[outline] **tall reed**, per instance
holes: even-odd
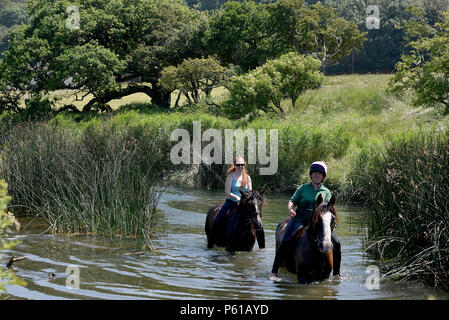
[[[421,132],[392,142],[381,152],[369,148],[362,153],[353,168],[348,180],[353,181],[346,192],[351,194],[360,201],[364,201],[370,212],[366,217],[368,226],[367,243],[369,249],[373,249],[383,263],[387,276],[406,279],[421,278],[436,283],[449,284],[449,179],[449,133]]]
[[[87,128],[86,130],[63,129],[44,123],[22,123],[13,128],[7,135],[5,144],[1,153],[0,173],[9,181],[9,191],[13,199],[14,211],[19,214],[38,214],[48,222],[53,232],[109,235],[113,239],[124,240],[130,238],[136,238],[139,247],[144,246],[151,247],[151,237],[155,225],[157,204],[161,195],[161,190],[157,183],[160,156],[157,131],[146,130],[136,127],[118,130],[107,124]]]

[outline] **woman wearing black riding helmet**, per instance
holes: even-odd
[[[296,233],[309,224],[313,211],[316,205],[316,200],[319,194],[322,194],[324,200],[329,201],[331,197],[331,192],[322,183],[327,175],[327,165],[321,161],[316,161],[311,164],[309,171],[311,182],[300,186],[295,192],[288,203],[288,212],[291,217],[288,223],[284,234],[276,251],[276,254],[271,273],[272,280],[278,278],[276,276],[279,268],[285,257],[290,241]],[[339,243],[335,236],[331,239],[334,240],[339,248]],[[296,212],[293,208],[297,205]]]

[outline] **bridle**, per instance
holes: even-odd
[[[322,241],[319,234],[316,231],[315,225],[323,221],[322,217],[323,213],[328,212],[328,210],[331,214],[331,220],[330,224],[331,232],[332,233],[336,225],[335,222],[336,216],[336,212],[334,208],[327,203],[325,204],[321,204],[315,208],[313,212],[311,221],[308,228],[311,232],[311,237],[317,248],[319,248]],[[317,212],[318,209],[321,212]],[[317,216],[319,216],[319,220],[318,218]]]
[[[259,209],[258,201],[257,197],[251,196],[252,197],[248,198],[241,213],[240,214],[242,218],[242,214],[244,215],[244,219],[243,226],[244,226],[246,230],[241,232],[242,236],[244,234],[252,231],[252,227],[246,228],[247,227],[253,225],[254,225],[253,220],[252,212],[248,209],[249,205],[248,204],[249,201],[256,201],[256,205],[255,203],[256,208],[255,212],[257,217],[258,215],[262,216],[262,204],[260,207],[260,211],[256,210]],[[260,223],[260,227],[256,228],[255,229],[256,232],[262,229],[262,225]]]

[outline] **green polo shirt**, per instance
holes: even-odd
[[[311,182],[310,183],[304,184],[299,187],[291,198],[290,200],[293,204],[297,206],[295,219],[299,220],[301,223],[305,224],[309,222],[311,218],[313,210],[316,204],[316,200],[319,194],[322,193],[325,200],[329,201],[331,197],[331,193],[322,183],[317,191],[316,191]]]

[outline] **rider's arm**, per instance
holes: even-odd
[[[293,202],[289,201],[288,204],[288,210],[291,217],[292,217],[296,216],[296,212],[294,210],[294,206],[295,206]]]
[[[248,181],[247,183],[248,187],[248,191],[251,191],[252,189],[252,181],[250,176],[248,175],[247,174]]]
[[[292,217],[296,216],[296,212],[294,211],[294,207],[298,204],[301,197],[302,187],[301,185],[295,192],[288,203],[288,211],[291,217]]]
[[[232,174],[228,174],[225,184],[225,192],[227,196],[234,199],[238,201],[240,200],[240,197],[236,196],[235,194],[231,193],[232,179]]]

